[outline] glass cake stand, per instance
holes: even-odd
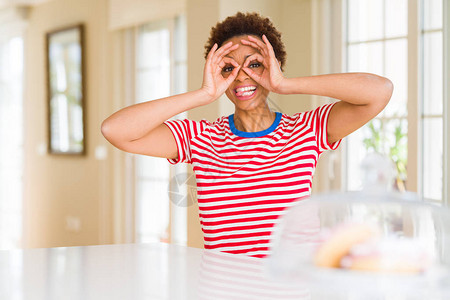
[[[292,281],[309,287],[313,292],[321,294],[326,293],[334,297],[328,299],[339,299],[338,295],[344,296],[350,293],[358,299],[384,299],[379,297],[393,294],[408,298],[391,298],[396,299],[450,299],[450,210],[445,207],[424,203],[412,194],[403,194],[391,192],[367,191],[359,192],[324,194],[300,201],[288,210],[276,226],[273,243],[273,253],[266,261],[268,276],[285,281]],[[394,252],[401,256],[414,258],[414,253],[418,251],[424,252],[429,262],[422,271],[415,273],[360,271],[338,268],[319,267],[314,262],[314,258],[319,248],[336,229],[345,226],[360,226],[367,224],[376,227],[378,231],[377,241],[389,240]]]

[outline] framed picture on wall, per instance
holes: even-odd
[[[47,79],[48,107],[48,151],[52,154],[75,155],[85,155],[86,151],[86,132],[85,89],[84,24],[78,25],[52,31],[46,34]]]

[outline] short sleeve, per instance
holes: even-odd
[[[191,163],[191,140],[195,137],[202,132],[205,126],[205,121],[195,121],[187,119],[183,119],[179,120],[170,120],[163,122],[171,131],[173,135],[176,142],[178,155],[178,159],[167,159],[172,164],[183,163]]]
[[[314,110],[307,113],[307,121],[312,128],[315,133],[318,147],[320,152],[328,150],[336,150],[340,144],[342,140],[339,140],[331,144],[329,143],[328,138],[327,126],[328,122],[328,118],[331,110],[335,103],[332,103],[321,106]]]

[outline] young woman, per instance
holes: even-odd
[[[320,154],[325,151],[336,149],[341,139],[357,129],[377,115],[387,105],[393,90],[392,83],[388,79],[371,74],[359,73],[337,74],[292,78],[285,78],[282,72],[285,63],[286,55],[280,34],[269,20],[255,13],[237,13],[212,28],[210,37],[205,47],[207,52],[202,85],[198,90],[130,106],[115,113],[102,123],[102,132],[108,141],[121,150],[133,153],[166,158],[173,164],[182,162],[192,164],[196,176],[200,221],[204,234],[205,248],[260,257],[270,254],[271,233],[274,225],[287,208],[303,198],[310,195],[312,178]],[[308,112],[300,112],[291,116],[270,110],[267,99],[269,92],[281,94],[310,94],[330,97],[340,100]],[[233,115],[221,117],[215,121],[169,120],[173,116],[193,108],[211,103],[220,97],[224,92],[233,103],[236,109]]]

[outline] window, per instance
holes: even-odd
[[[443,35],[442,0],[428,0],[422,1],[421,14],[422,23],[421,30],[421,40],[422,48],[421,59],[422,63],[421,78],[422,89],[421,102],[421,132],[423,139],[421,152],[422,186],[422,195],[425,199],[433,201],[441,201],[443,197],[443,131]]]
[[[21,36],[18,36],[0,40],[0,249],[20,248],[22,244],[22,193],[23,137],[22,97],[23,57],[23,40]]]
[[[387,77],[392,81],[395,87],[393,95],[389,104],[377,117],[365,126],[348,137],[348,168],[347,189],[352,190],[358,189],[361,185],[359,167],[361,161],[367,153],[374,151],[379,152],[390,157],[395,163],[398,175],[396,182],[396,187],[401,190],[405,189],[406,182],[407,144],[407,79],[408,74],[407,57],[408,53],[407,44],[408,25],[407,14],[407,0],[362,0],[348,0],[347,5],[348,22],[347,27],[347,71],[352,72],[368,72]]]
[[[154,22],[139,27],[136,31],[136,90],[135,95],[136,103],[164,97],[185,92],[186,88],[186,59],[187,61],[185,17],[177,17],[179,18]],[[138,242],[169,241],[180,244],[186,243],[186,209],[175,205],[171,205],[169,194],[169,185],[172,177],[185,171],[185,166],[170,166],[166,159],[141,156],[134,156],[135,165],[136,209],[136,233]]]
[[[394,184],[396,188],[418,191],[425,200],[432,201],[442,201],[444,186],[443,142],[444,138],[443,123],[443,15],[442,0],[427,1],[423,0],[412,1],[402,0],[346,0],[347,25],[346,38],[347,72],[369,72],[388,77],[394,84],[394,92],[390,102],[382,113],[361,129],[349,136],[347,151],[347,189],[354,190],[360,187],[359,163],[369,151],[378,151],[390,157],[396,165],[398,176]],[[417,169],[418,179],[408,178],[408,165],[413,169]],[[412,78],[419,78],[419,84],[407,80]]]

